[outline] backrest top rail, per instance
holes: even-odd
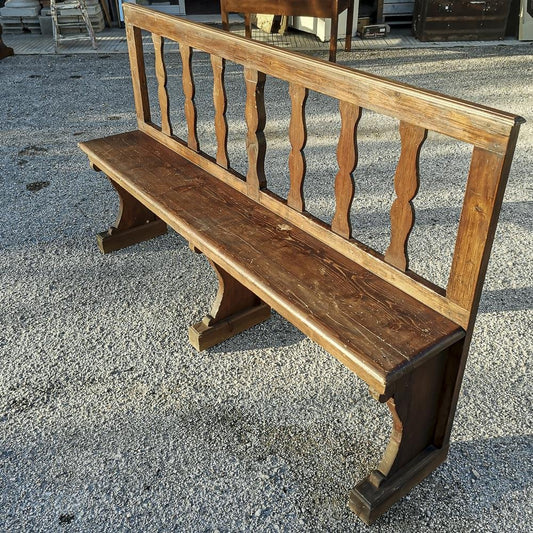
[[[509,136],[514,126],[525,121],[519,116],[415,87],[329,62],[280,49],[207,26],[154,11],[132,4],[124,4],[125,23],[235,62],[278,78],[304,86],[310,89],[382,114],[391,116],[455,138],[496,153],[505,153]]]

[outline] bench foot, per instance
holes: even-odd
[[[114,226],[110,227],[107,231],[97,234],[97,243],[102,253],[108,253],[114,251],[148,240],[166,233],[167,229],[166,223],[159,218],[122,187],[112,180],[110,180],[119,195],[119,212]]]
[[[270,317],[270,307],[263,303],[239,313],[237,313],[228,318],[215,323],[211,325],[211,317],[207,316],[201,321],[189,327],[189,338],[190,342],[198,351],[202,351],[222,342],[245,330],[250,328],[259,323],[264,321]]]
[[[148,221],[141,225],[125,230],[117,230],[117,228],[113,227],[106,231],[97,234],[96,238],[98,246],[102,253],[106,254],[156,237],[167,233],[167,225],[163,221],[159,220]]]
[[[430,447],[417,457],[401,471],[392,476],[385,476],[378,470],[374,470],[371,474],[356,485],[349,495],[348,507],[367,524],[370,525],[410,490],[437,468],[447,458],[448,447],[439,449]]]
[[[189,339],[192,345],[199,351],[209,348],[269,318],[271,309],[253,293],[218,265],[209,260],[217,275],[219,283],[218,291],[210,313],[199,322],[189,327]]]
[[[385,396],[377,396],[378,401],[387,403],[393,419],[393,428],[389,443],[378,468],[356,485],[350,494],[348,505],[365,523],[371,524],[392,505],[437,468],[446,458],[448,450],[451,425],[457,400],[457,394],[464,366],[463,342],[462,340],[424,363],[414,370],[397,384],[392,392]]]

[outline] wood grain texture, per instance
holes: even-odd
[[[266,180],[264,166],[266,151],[266,139],[264,133],[264,129],[266,121],[266,115],[264,101],[264,88],[266,75],[253,69],[245,68],[244,72],[246,88],[246,94],[245,115],[247,126],[247,131],[246,144],[248,156],[248,169],[246,179],[248,187],[248,195],[258,199],[260,189],[266,186]]]
[[[408,371],[464,336],[464,331],[460,327],[319,241],[225,184],[139,131],[83,143],[82,147],[96,165],[136,197],[232,276],[329,351],[381,393],[388,389]],[[286,261],[289,250],[291,261]]]
[[[382,279],[393,284],[402,290],[412,295],[429,307],[466,328],[469,318],[469,312],[444,296],[445,291],[411,272],[402,272],[385,262],[381,255],[354,239],[348,240],[330,231],[330,226],[308,213],[302,213],[290,208],[276,195],[267,189],[263,189],[260,193],[258,201],[270,210],[364,267]],[[241,193],[247,194],[247,187],[243,177],[231,169],[225,169],[217,165],[215,161],[206,154],[195,152],[191,150],[179,139],[166,136],[156,127],[150,124],[142,124],[139,129],[160,143],[176,152]],[[83,143],[79,145],[83,148]]]
[[[289,128],[289,138],[291,146],[291,151],[289,155],[289,163],[290,187],[287,199],[287,205],[291,208],[301,212],[305,211],[305,203],[303,195],[303,186],[306,168],[306,164],[304,150],[307,140],[307,133],[305,115],[305,107],[308,96],[308,91],[305,87],[294,84],[289,84],[289,92],[291,100],[291,116]]]
[[[459,224],[458,233],[447,289],[447,297],[470,311],[471,322],[468,329],[473,328],[473,322],[475,318],[494,237],[518,134],[518,125],[510,135],[505,155],[501,156],[476,147],[473,152],[465,196]]]
[[[463,339],[416,369],[397,386],[391,397],[378,397],[379,401],[386,402],[391,412],[393,423],[392,435],[378,468],[357,484],[350,494],[349,507],[369,525],[418,483],[426,477],[445,460],[449,446],[449,434],[444,435],[443,428],[453,417],[457,399],[452,400],[454,390],[461,379],[460,360],[465,358]]]
[[[197,113],[194,100],[195,92],[195,88],[192,71],[192,47],[180,43],[179,48],[182,60],[182,81],[185,100],[185,115],[187,124],[188,136],[187,143],[189,148],[195,151],[199,151],[199,145],[197,131]]]
[[[191,341],[199,348],[210,346],[267,317],[270,305],[367,382],[376,400],[388,403],[393,419],[393,432],[379,467],[353,489],[349,506],[364,520],[370,523],[445,459],[476,312],[521,118],[282,51],[132,5],[125,5],[139,131],[81,143],[93,167],[107,173],[124,200],[117,226],[104,236],[109,247],[126,245],[162,232],[167,222],[189,242],[193,250],[204,253],[216,269],[220,287],[209,315],[190,329]],[[413,223],[412,201],[419,187],[418,158],[427,128],[475,144],[447,292],[408,271],[407,242]],[[354,192],[353,172],[357,163],[356,129],[362,106],[399,119],[402,147],[395,177],[396,198],[391,209],[391,243],[384,257],[352,238],[349,214]],[[311,88],[340,100],[341,128],[337,149],[339,170],[335,180],[336,211],[330,226],[306,213],[302,189],[305,172],[305,100]],[[163,37],[179,40],[182,58],[188,142],[176,138],[163,117],[161,128],[150,122],[139,28],[131,27],[132,19],[140,28],[155,29],[156,69],[162,115],[169,115],[163,58]],[[267,73],[289,82],[292,105],[289,168],[291,184],[287,202],[266,189],[264,166],[266,152],[264,86]],[[245,74],[248,169],[246,179],[228,167],[227,155],[226,97],[223,76],[226,58],[242,64]],[[217,160],[199,151],[191,63],[191,47],[205,50],[212,56]],[[334,10],[341,3],[320,2]]]
[[[163,234],[167,232],[167,225],[161,220],[141,202],[130,193],[113,180],[109,180],[118,194],[119,206],[117,217],[115,223],[107,231],[97,234],[97,242],[100,249],[104,254],[121,249],[136,243],[142,242]]]
[[[217,164],[225,168],[229,168],[229,161],[227,149],[228,127],[226,115],[227,103],[227,98],[224,80],[225,62],[223,58],[217,56],[211,55],[211,61],[214,79],[213,94],[213,98],[215,113],[215,133],[217,140],[217,147],[216,160]]]
[[[155,70],[158,83],[158,97],[161,114],[161,127],[164,134],[168,135],[172,135],[172,129],[170,120],[169,97],[167,89],[167,74],[164,59],[164,38],[156,34],[152,34],[152,40],[154,45],[155,55]]]
[[[495,152],[505,153],[508,135],[516,123],[522,123],[523,119],[514,115],[469,102],[382,78],[371,74],[281,49],[216,29],[160,13],[155,13],[138,5],[129,4],[124,7],[127,19],[131,23],[196,48],[241,64],[253,69],[305,86],[310,89],[354,104],[455,138]]]
[[[146,76],[143,49],[141,30],[128,22],[126,25],[126,31],[130,64],[130,68],[132,77],[134,100],[137,119],[138,124],[148,123],[151,119]]]
[[[419,187],[419,158],[421,147],[427,136],[427,130],[418,126],[401,121],[400,126],[401,152],[395,175],[394,185],[396,193],[396,198],[393,203],[390,211],[391,229],[391,236],[390,243],[384,257],[388,263],[403,271],[408,268],[408,239],[413,227],[415,219],[415,214],[412,202],[416,195]]]
[[[215,345],[230,337],[267,319],[270,315],[270,308],[263,303],[256,295],[243,285],[217,264],[210,260],[209,261],[217,276],[218,282],[218,290],[209,314],[204,317],[202,321],[190,327],[189,332],[189,338],[194,347],[200,351]]]
[[[350,219],[350,211],[354,194],[354,182],[353,173],[357,164],[357,149],[356,134],[357,126],[361,116],[361,108],[344,101],[340,101],[339,106],[341,118],[341,129],[337,149],[337,158],[339,169],[335,181],[335,187],[336,207],[334,216],[332,220],[331,227],[332,231],[347,239],[351,237],[352,229]]]
[[[200,351],[202,351],[216,345],[266,320],[270,317],[270,308],[265,304],[261,304],[247,308],[212,324],[208,324],[203,320],[189,327],[189,341],[193,347]]]

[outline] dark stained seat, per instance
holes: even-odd
[[[238,274],[247,280],[246,285],[264,301],[292,322],[309,332],[309,336],[332,352],[345,364],[370,382],[377,382],[384,390],[408,370],[410,364],[435,355],[464,337],[464,331],[461,327],[286,221],[141,132],[134,131],[80,144],[81,148],[102,171],[128,191],[196,247],[234,276]]]

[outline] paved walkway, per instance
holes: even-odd
[[[502,45],[507,46],[531,46],[533,43],[510,38],[502,41],[476,41],[444,42],[440,43],[419,41],[412,36],[410,28],[393,28],[390,35],[385,38],[367,39],[353,38],[352,50],[404,48],[440,48]],[[60,46],[59,53],[127,53],[127,43],[124,29],[117,28],[107,29],[96,34],[98,47],[96,51],[91,48],[89,40],[81,38],[65,41]],[[314,35],[291,29],[283,35],[269,34],[254,28],[253,33],[254,39],[281,47],[299,51],[308,51],[329,50],[329,42],[322,42]],[[25,55],[55,54],[55,49],[52,35],[16,34],[4,34],[3,38],[6,45],[14,48],[15,54]],[[244,24],[232,24],[232,32],[244,35]],[[344,50],[344,42],[340,39],[338,49],[340,53]]]

